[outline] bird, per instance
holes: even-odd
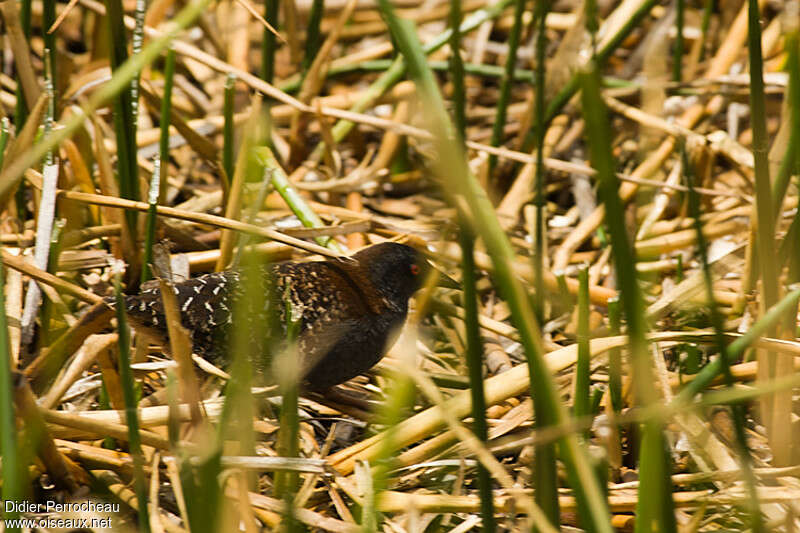
[[[250,270],[230,270],[207,274],[172,284],[183,325],[190,334],[194,352],[213,363],[224,367],[229,360],[234,328],[241,327],[247,332],[265,331],[264,325],[274,318],[279,335],[286,336],[290,320],[297,323],[297,352],[300,359],[301,386],[308,391],[323,391],[368,371],[381,359],[395,341],[407,317],[409,300],[422,286],[433,267],[421,252],[410,246],[394,242],[384,242],[367,247],[348,257],[306,262],[290,261],[273,263]],[[166,347],[170,344],[160,287],[155,284],[124,298],[125,311],[134,328]],[[254,332],[250,340],[255,350],[264,350],[263,338]]]

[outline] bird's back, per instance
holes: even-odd
[[[270,333],[283,339],[287,331],[288,311],[292,310],[293,320],[299,321],[298,346],[303,372],[311,389],[322,389],[342,382],[367,370],[379,360],[386,346],[390,330],[397,327],[405,317],[405,309],[385,311],[380,297],[347,269],[347,265],[333,261],[295,262],[289,261],[250,271],[229,271],[209,274],[174,284],[174,288],[184,327],[191,333],[194,351],[218,366],[227,366],[234,330],[241,326],[253,355],[260,356],[265,350],[264,340],[270,336],[269,325],[274,324],[278,330]],[[158,285],[153,285],[126,299],[126,309],[135,327],[164,345],[169,345],[162,299]]]

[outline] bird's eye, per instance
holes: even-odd
[[[411,273],[416,276],[417,275],[419,274],[420,270],[419,266],[415,264],[411,264],[410,269]]]

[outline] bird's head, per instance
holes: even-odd
[[[371,246],[360,251],[353,256],[371,283],[382,293],[398,304],[405,304],[412,294],[422,287],[432,267],[425,257],[417,250],[407,245],[391,242],[386,242]]]

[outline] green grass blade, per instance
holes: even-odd
[[[591,414],[590,403],[590,372],[589,321],[590,309],[588,275],[588,268],[584,266],[579,271],[578,275],[579,285],[577,310],[578,314],[577,338],[578,344],[578,354],[576,370],[574,397],[574,414],[577,419]]]
[[[515,0],[512,28],[507,42],[508,52],[506,59],[504,75],[502,79],[490,141],[491,146],[498,146],[503,142],[505,126],[507,121],[507,110],[511,94],[511,88],[514,82],[514,72],[517,60],[517,54],[523,26],[522,21],[526,0]],[[490,176],[494,169],[497,161],[497,156],[489,155],[489,162]]]
[[[272,83],[274,76],[274,58],[276,47],[276,35],[267,28],[264,28],[262,39],[261,77],[268,83]],[[265,20],[274,28],[279,28],[278,23],[279,5],[278,0],[265,0]]]
[[[117,172],[120,194],[124,198],[138,201],[140,197],[138,182],[138,171],[136,159],[136,128],[132,90],[133,80],[139,74],[137,69],[131,76],[116,96],[113,107],[114,125],[116,135],[118,163]],[[106,0],[106,6],[107,12],[106,16],[109,25],[111,40],[110,57],[112,72],[116,73],[128,59],[127,44],[128,40],[126,28],[123,21],[124,11],[121,0]],[[133,211],[126,211],[125,215],[127,220],[132,242],[136,242],[136,233],[138,214]]]
[[[305,54],[303,59],[302,70],[305,72],[311,65],[316,56],[321,44],[321,35],[320,26],[324,12],[324,0],[313,0],[309,14],[306,33]]]
[[[612,254],[624,315],[627,321],[635,393],[640,404],[646,406],[654,404],[658,401],[652,385],[653,378],[645,336],[646,329],[643,299],[637,280],[636,261],[632,245],[629,241],[622,214],[624,210],[618,193],[619,185],[612,153],[608,114],[601,95],[599,75],[596,62],[592,69],[581,74],[582,86],[582,104],[592,163],[597,172],[598,194],[607,212],[614,214],[605,218],[611,238]],[[669,455],[660,423],[653,421],[643,424],[639,463],[640,487],[637,505],[636,531],[660,531],[673,532],[677,531],[671,497],[669,471]]]
[[[708,256],[708,244],[702,230],[700,201],[694,183],[695,179],[692,167],[689,163],[684,145],[681,152],[684,169],[689,190],[688,195],[689,215],[693,219],[697,238],[698,255],[700,256],[704,280],[716,345],[726,386],[730,389],[734,387],[734,380],[730,370],[728,349],[724,336],[724,320],[714,295],[712,274]],[[733,417],[736,447],[748,496],[744,505],[750,514],[750,526],[754,532],[759,533],[765,530],[761,515],[755,477],[752,470],[753,462],[747,440],[745,426],[746,422],[744,407],[740,404],[735,404],[731,406]]]
[[[167,51],[165,60],[164,75],[164,91],[161,104],[160,117],[159,156],[161,173],[160,178],[160,183],[166,183],[168,174],[169,156],[169,135],[170,118],[172,111],[172,92],[176,59],[176,52],[171,46]],[[162,191],[159,197],[159,201],[163,200],[164,195]]]
[[[154,161],[154,168],[150,183],[150,188],[148,198],[149,205],[146,217],[145,230],[145,239],[143,251],[141,275],[141,284],[152,278],[150,265],[153,263],[153,247],[155,236],[156,221],[157,215],[156,211],[160,194],[161,174],[161,160],[157,157]]]
[[[229,73],[226,78],[224,89],[224,97],[223,114],[224,118],[223,135],[223,143],[222,164],[228,183],[232,179],[234,172],[234,121],[233,117],[234,113],[235,81],[237,77],[233,74]]]
[[[685,18],[685,0],[675,0],[676,4],[676,15],[675,24],[676,36],[673,53],[673,81],[678,82],[682,81],[682,63],[684,52],[684,41],[683,34]]]
[[[0,260],[0,452],[2,456],[2,499],[6,502],[22,502],[25,495],[25,469],[20,457],[15,413],[13,392],[15,388],[8,331],[5,300],[5,276],[3,264]],[[3,509],[2,518],[7,521],[20,517],[19,513],[13,509]],[[6,531],[13,532],[20,532],[19,528],[12,528],[6,521]]]
[[[121,273],[116,272],[114,278],[114,284],[118,325],[119,363],[119,370],[125,408],[125,418],[128,429],[130,454],[133,458],[134,476],[134,487],[138,503],[139,529],[145,533],[149,533],[150,527],[148,508],[148,495],[144,472],[144,456],[142,452],[137,409],[138,402],[136,398],[134,378],[131,368],[130,345],[131,345],[130,332],[125,311],[125,303],[121,285]]]

